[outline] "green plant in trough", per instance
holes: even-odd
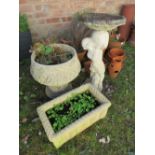
[[[96,101],[94,96],[92,96],[90,92],[86,91],[86,92],[79,94],[76,95],[71,98],[70,98],[63,103],[60,104],[48,110],[46,113],[48,117],[55,132],[61,131],[60,130],[73,122],[85,114],[92,110],[100,104]]]

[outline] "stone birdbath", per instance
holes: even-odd
[[[108,45],[109,39],[109,35],[108,31],[112,31],[111,30],[116,28],[121,25],[123,25],[127,22],[126,21],[125,17],[117,15],[106,14],[102,13],[83,13],[79,18],[79,20],[83,22],[87,27],[94,30],[94,31],[91,36],[91,37],[84,38],[81,43],[83,48],[88,51],[87,55],[92,61],[90,68],[90,72],[91,82],[98,90],[102,91],[105,69],[105,66],[103,62],[103,54],[106,49]]]
[[[63,63],[52,65],[47,65],[41,64],[35,61],[36,56],[35,52],[36,51],[32,52],[31,59],[31,64],[30,71],[32,76],[35,80],[41,84],[46,85],[46,89],[45,92],[48,97],[53,98],[58,96],[70,89],[72,88],[70,82],[76,78],[80,72],[81,68],[81,66],[76,53],[77,53],[75,49],[72,47],[68,45],[64,44],[52,44],[49,46],[55,47],[59,47],[57,48],[63,49],[63,51],[67,53],[68,51],[72,54],[72,58],[67,61]]]

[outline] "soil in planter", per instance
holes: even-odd
[[[82,116],[86,114],[101,104],[95,99],[95,97],[88,91],[81,93],[76,95],[69,99],[58,105],[53,108],[49,109],[46,113],[54,130],[54,132],[58,132],[59,131],[73,122]]]
[[[69,51],[65,51],[62,49],[58,47],[54,47],[54,50],[51,54],[45,55],[40,54],[36,56],[35,61],[41,64],[48,65],[53,65],[62,63],[66,62],[72,58],[73,56],[71,52]]]

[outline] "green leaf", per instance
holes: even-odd
[[[57,123],[54,123],[53,126],[55,129],[57,127]]]
[[[34,94],[31,94],[30,97],[32,98],[34,98],[38,95]]]
[[[45,53],[43,54],[47,55],[53,52],[53,48],[49,46],[45,46]]]
[[[21,90],[19,93],[22,97],[23,93]]]
[[[29,97],[28,96],[24,96],[24,100],[27,101],[29,100]]]
[[[47,64],[51,64],[52,62],[53,61],[49,60],[48,59]]]
[[[44,55],[45,51],[45,46],[44,45],[40,43],[36,43],[35,45],[34,43],[34,48],[37,53],[39,54],[39,53]]]

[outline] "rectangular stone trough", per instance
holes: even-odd
[[[92,124],[105,117],[107,113],[108,109],[111,105],[110,101],[100,92],[90,84],[85,84],[71,91],[64,94],[44,104],[37,108],[37,111],[42,124],[44,128],[48,138],[50,142],[52,142],[56,148],[58,148],[64,144],[66,142],[71,139],[75,136],[83,131],[87,128],[91,126]],[[97,99],[100,104],[100,105],[93,110],[89,112],[77,120],[61,130],[59,132],[55,133],[49,120],[46,114],[46,111],[50,109],[56,105],[61,104],[67,99],[73,96],[73,95],[81,93],[87,91],[85,90],[89,90],[92,95]]]

